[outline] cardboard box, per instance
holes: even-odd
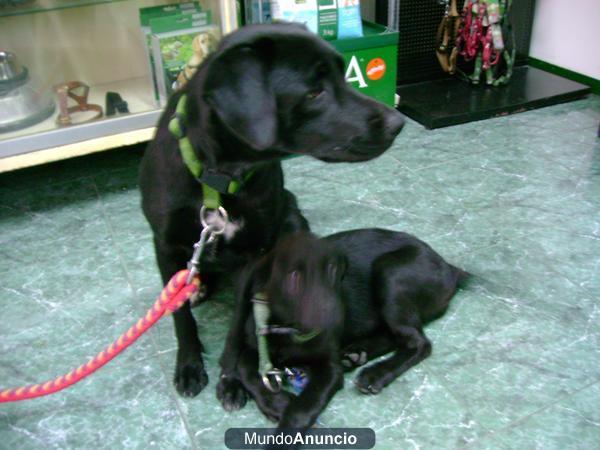
[[[394,107],[394,98],[396,90],[398,32],[388,32],[384,26],[363,21],[363,37],[330,41],[333,46],[342,54],[346,64],[346,80],[362,93],[390,106]]]
[[[215,49],[220,38],[220,29],[215,25],[211,25],[211,15],[209,10],[191,14],[150,19],[152,50],[160,106],[165,106],[171,94],[176,90],[180,88],[189,80],[203,60]]]
[[[150,20],[154,18],[185,14],[190,14],[201,10],[201,5],[197,2],[188,2],[176,4],[168,4],[149,7],[139,9],[139,15],[140,25],[145,41],[148,58],[148,65],[152,78],[155,99],[158,104],[158,89],[154,63],[154,59],[152,53],[151,37]]]

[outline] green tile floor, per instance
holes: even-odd
[[[304,157],[285,161],[286,184],[296,195],[315,232],[325,234],[351,228],[376,226],[409,231],[424,239],[449,260],[477,275],[469,287],[459,292],[446,316],[425,328],[435,348],[431,357],[396,381],[378,397],[361,396],[352,386],[352,375],[318,422],[323,426],[373,427],[377,435],[377,449],[600,449],[600,140],[595,136],[600,120],[600,96],[584,100],[492,120],[430,131],[411,120],[388,153],[370,163],[329,165]],[[161,287],[153,256],[150,232],[140,212],[136,179],[141,150],[128,149],[0,175],[0,385],[7,386],[47,380],[90,358],[132,323],[148,308]],[[270,425],[251,404],[237,413],[224,413],[214,396],[217,364],[232,307],[232,292],[196,309],[211,383],[196,399],[178,398],[171,383],[175,349],[171,320],[166,320],[115,361],[79,385],[48,398],[0,406],[0,449],[221,449],[226,428]]]

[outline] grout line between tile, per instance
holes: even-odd
[[[441,161],[420,167],[412,169],[405,165],[397,156],[391,155],[389,156],[402,166],[406,170],[414,174],[426,169],[437,167],[447,164],[451,164],[472,156],[478,155],[487,152],[487,150],[481,150],[479,151],[467,154],[460,154],[449,151],[449,154],[454,155],[451,158]],[[434,147],[438,150],[440,148]]]
[[[485,434],[489,433],[491,430],[487,427],[477,421],[475,416],[466,402],[461,397],[456,395],[447,385],[442,377],[438,376],[436,372],[426,365],[424,369],[430,376],[431,378],[436,380],[453,399],[460,405],[461,405],[470,416],[473,421],[484,430]]]
[[[600,382],[600,378],[598,378],[588,384],[574,391],[561,396],[532,412],[509,423],[497,429],[491,430],[467,446],[470,447],[485,437],[495,435],[501,432],[508,431],[509,429],[516,428],[529,419],[534,416],[576,395],[582,391]]]
[[[589,290],[589,288],[585,286],[582,286],[576,282],[572,280],[562,272],[555,270],[554,265],[547,264],[547,259],[542,259],[542,263],[548,270],[556,275],[556,276],[567,280],[574,285],[579,289],[587,294],[593,299],[598,294]],[[530,242],[537,245],[537,242],[531,239],[529,235],[525,235],[524,238]]]

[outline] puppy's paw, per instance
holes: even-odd
[[[278,392],[280,393],[266,395],[259,399],[255,399],[258,407],[265,416],[270,420],[274,422],[279,422],[289,404],[292,396],[286,392]]]
[[[175,371],[174,380],[175,387],[179,394],[185,397],[193,397],[199,394],[204,387],[208,384],[208,377],[204,368],[202,357],[198,355],[199,356],[183,358],[185,357],[178,358]]]
[[[358,349],[346,349],[342,355],[341,363],[345,371],[349,371],[354,369],[363,365],[368,361],[368,357],[366,351]]]
[[[240,381],[234,378],[228,377],[222,375],[216,388],[217,397],[226,411],[230,412],[241,409],[245,406],[247,399],[247,392]]]
[[[376,368],[367,367],[360,372],[355,380],[355,384],[359,391],[364,394],[370,395],[379,394],[385,385],[384,384],[381,376]]]

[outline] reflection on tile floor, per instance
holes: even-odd
[[[345,390],[337,395],[319,421],[324,426],[372,427],[377,432],[377,449],[447,448],[540,449],[598,448],[600,437],[600,143],[596,133],[600,119],[600,97],[593,96],[585,100],[497,119],[431,131],[410,120],[392,149],[374,161],[359,165],[329,165],[303,157],[285,161],[286,182],[318,235],[359,227],[378,226],[415,233],[451,261],[477,275],[472,283],[457,295],[446,316],[425,328],[435,347],[432,357],[400,378],[378,397],[364,397],[355,390],[348,375]],[[141,314],[161,289],[148,230],[140,211],[136,177],[141,151],[128,149],[0,175],[0,385],[7,386],[45,380],[94,355]],[[180,399],[171,384],[175,345],[170,321],[165,321],[120,358],[80,385],[48,398],[0,407],[0,447],[9,449],[104,448],[221,449],[226,428],[237,426],[271,426],[251,404],[237,413],[224,413],[214,395],[217,365],[233,301],[228,290],[215,301],[196,309],[211,383],[196,399]]]

